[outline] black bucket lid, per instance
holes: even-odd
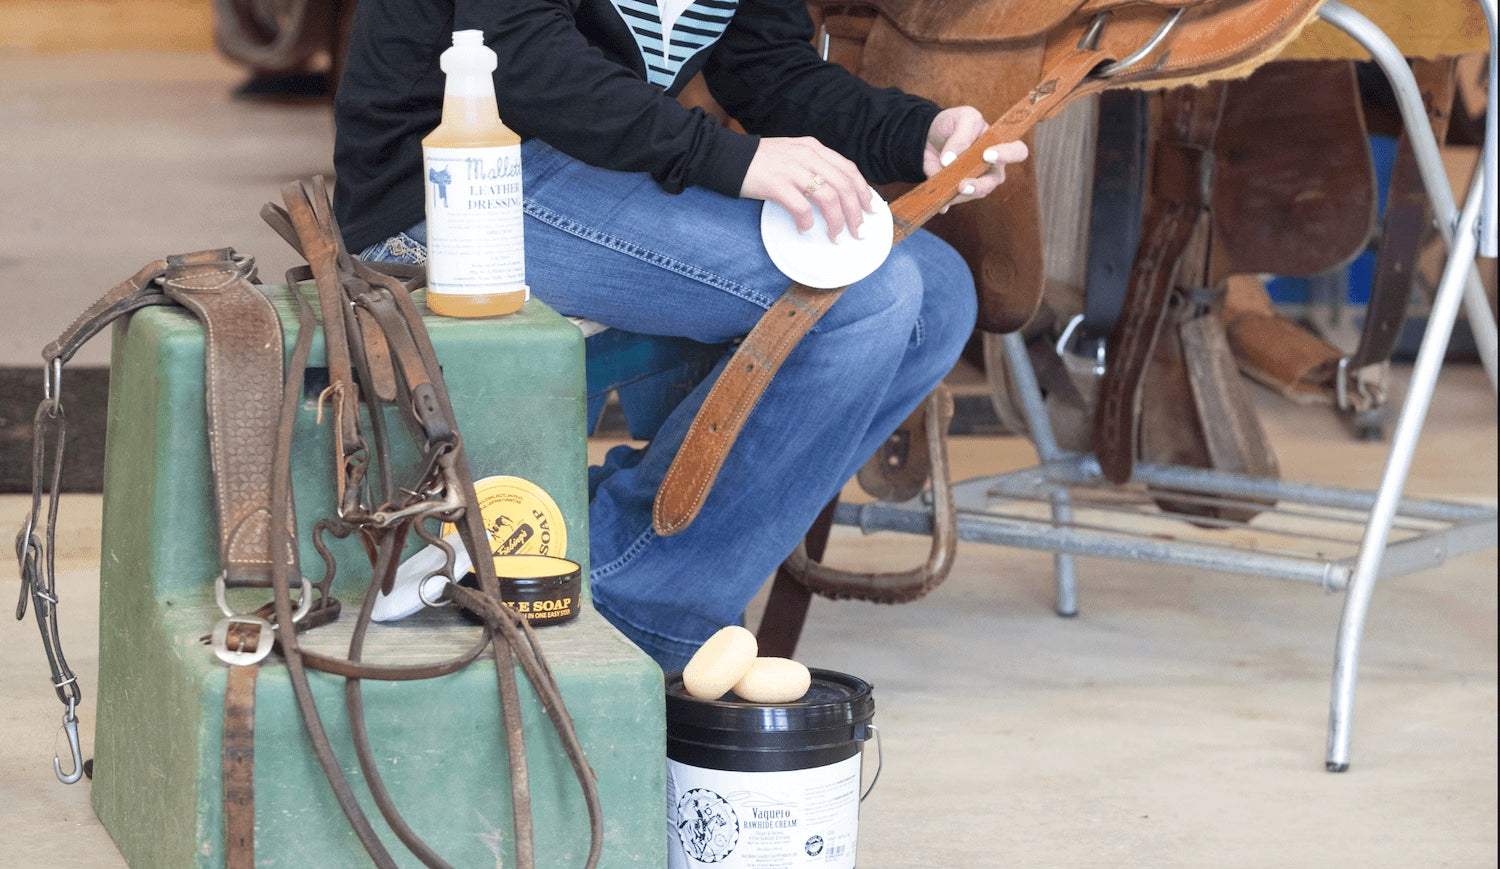
[[[736,699],[700,700],[687,693],[680,673],[668,676],[666,682],[666,709],[669,732],[676,727],[744,733],[772,733],[814,731],[861,726],[870,722],[874,713],[873,686],[859,678],[839,672],[812,668],[810,689],[800,700],[785,704],[758,704]]]

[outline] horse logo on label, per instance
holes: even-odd
[[[677,803],[677,833],[685,853],[699,863],[719,863],[733,853],[738,841],[740,827],[738,818],[732,806],[719,794],[704,788],[693,788],[684,793]]]

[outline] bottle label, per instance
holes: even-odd
[[[480,295],[525,291],[529,300],[524,270],[522,166],[520,144],[492,147],[448,148],[424,147],[424,169],[428,242],[428,285],[432,291],[449,294]]]

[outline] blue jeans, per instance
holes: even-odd
[[[724,362],[675,409],[645,450],[617,447],[590,477],[596,483],[590,509],[591,581],[596,608],[670,672],[679,669],[709,634],[739,620],[749,600],[796,544],[824,505],[952,367],[975,324],[976,304],[972,275],[955,251],[931,234],[920,231],[896,247],[882,268],[850,288],[794,350],[751,415],[695,523],[675,536],[660,538],[652,531],[652,500],[694,415]],[[574,160],[538,140],[523,144],[527,278],[534,294],[558,311],[638,333],[679,336],[713,344],[742,338],[790,283],[768,259],[759,239],[759,203],[692,187],[676,196],[663,192],[648,175],[604,170]],[[419,224],[364,252],[365,259],[419,262],[425,258],[425,225]]]

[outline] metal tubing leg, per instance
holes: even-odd
[[[1478,245],[1476,225],[1483,198],[1480,178],[1476,177],[1457,227],[1456,237],[1441,279],[1392,442],[1392,446],[1345,598],[1336,648],[1331,701],[1326,766],[1333,773],[1347,770],[1349,763],[1352,712],[1361,639],[1373,589],[1381,566],[1393,521],[1430,404],[1462,298],[1464,276],[1472,264]],[[1479,176],[1490,170],[1486,168],[1475,174]]]
[[[1320,11],[1320,17],[1349,35],[1368,51],[1391,83],[1409,140],[1442,237],[1451,252],[1454,244],[1458,210],[1436,140],[1431,128],[1418,86],[1406,60],[1390,38],[1367,18],[1337,0],[1329,0]],[[1495,391],[1497,382],[1497,334],[1496,323],[1475,265],[1471,262],[1465,265],[1463,296],[1465,312],[1482,364]]]
[[[1037,452],[1044,463],[1056,461],[1063,455],[1057,446],[1047,410],[1022,335],[1017,331],[1002,337],[1007,366],[1017,393]],[[1056,586],[1055,611],[1062,617],[1076,616],[1078,608],[1074,557],[1070,553],[1054,553],[1055,582]],[[1050,497],[1053,519],[1061,527],[1071,526],[1073,520],[1072,507],[1065,487],[1057,487]]]

